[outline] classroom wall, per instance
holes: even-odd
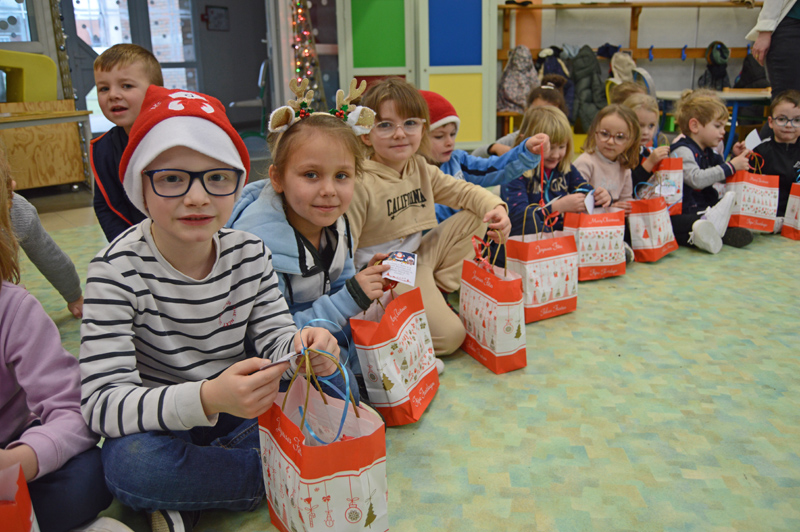
[[[211,0],[198,3],[198,13],[204,13],[206,5],[221,7],[227,7],[230,20],[230,32],[208,31],[205,22],[200,21],[197,29],[198,43],[202,65],[200,74],[205,92],[216,97],[226,106],[233,101],[249,100],[258,97],[258,74],[261,63],[266,57],[267,49],[262,40],[266,38],[266,17],[264,0]],[[260,121],[260,108],[234,108],[228,110],[228,116],[234,125]]]
[[[745,35],[754,26],[760,9],[730,8],[644,8],[640,15],[639,34],[639,47],[646,48],[652,45],[656,47],[680,48],[686,45],[690,47],[704,47],[714,40],[722,41],[728,47],[746,47]],[[629,47],[628,37],[630,25],[630,9],[609,9],[573,10],[543,10],[541,46],[569,44],[576,45],[588,44],[594,48],[607,43]],[[659,59],[654,61],[638,60],[637,64],[652,74],[658,90],[679,90],[692,87],[705,70],[706,64],[704,60]],[[741,68],[742,59],[731,59],[728,70],[732,85]],[[581,3],[580,0],[558,0],[562,3]],[[600,64],[607,71],[608,61]]]

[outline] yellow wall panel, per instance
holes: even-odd
[[[482,119],[483,110],[482,105],[483,100],[482,87],[483,83],[482,74],[477,73],[473,74],[429,74],[429,90],[441,94],[454,106],[459,116],[461,124],[457,138],[457,142],[478,142],[482,140],[482,132],[483,128]]]

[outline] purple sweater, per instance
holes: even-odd
[[[99,439],[87,427],[80,410],[80,376],[77,359],[63,348],[58,330],[38,301],[22,287],[3,281],[0,290],[0,448],[10,449],[23,444],[30,446],[37,456],[39,468],[36,479],[62,467],[68,460],[95,445]],[[36,419],[42,424],[27,429]]]

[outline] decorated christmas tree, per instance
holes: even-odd
[[[516,329],[515,339],[519,339],[521,336],[521,325],[518,324],[517,331]]]
[[[313,90],[315,94],[314,100],[322,107],[318,110],[327,110],[327,102],[322,81],[322,74],[316,47],[313,28],[311,23],[309,9],[305,0],[292,1],[292,19],[294,63],[295,76],[299,83],[304,77],[309,79],[309,89]]]
[[[394,385],[390,379],[388,378],[386,374],[382,374],[382,384],[383,386],[386,391],[390,391],[394,386]]]

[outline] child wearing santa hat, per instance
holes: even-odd
[[[278,392],[280,379],[291,376],[298,363],[278,361],[306,346],[338,355],[337,340],[324,328],[306,328],[298,332],[275,278],[270,253],[261,239],[240,231],[223,229],[250,171],[248,154],[243,141],[230,124],[220,101],[200,93],[150,86],[121,161],[119,174],[128,198],[148,218],[119,235],[93,259],[88,269],[80,358],[83,415],[92,430],[107,438],[101,451],[107,484],[115,497],[134,509],[149,512],[152,529],[189,530],[204,509],[253,510],[265,496],[256,416],[268,410]],[[311,355],[316,375],[332,375],[336,365],[327,357]],[[244,358],[245,335],[252,341],[260,357]]]
[[[549,150],[549,140],[546,134],[538,134],[529,138],[502,156],[494,156],[487,158],[475,157],[462,150],[455,150],[455,140],[460,124],[460,120],[453,105],[441,95],[431,91],[419,90],[428,106],[431,121],[429,137],[431,142],[432,164],[437,164],[443,172],[456,178],[485,187],[505,184],[519,177],[526,171],[538,166],[542,152],[546,155]],[[454,214],[456,210],[445,205],[437,204],[435,208],[438,222],[440,223]]]

